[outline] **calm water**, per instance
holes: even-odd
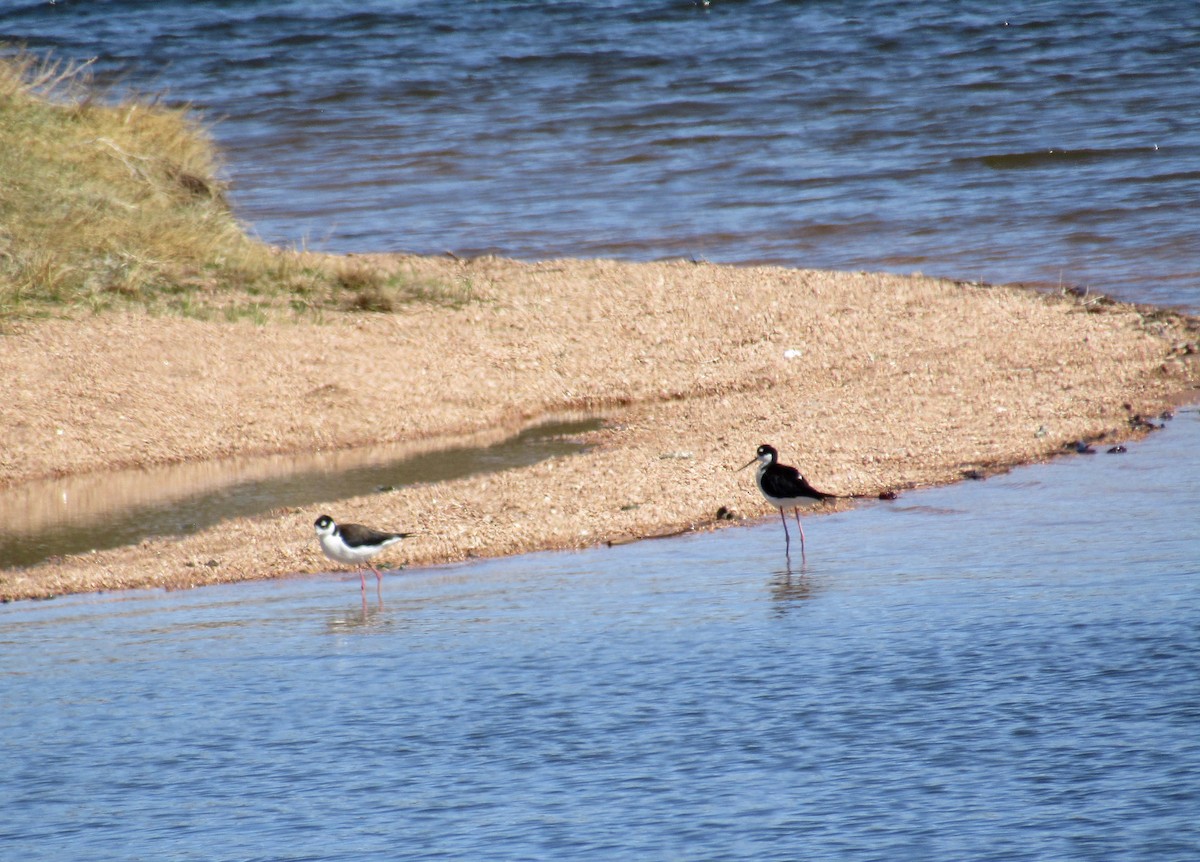
[[[1200,21],[1195,2],[1154,2],[826,2],[649,0],[505,2],[369,0],[58,2],[11,0],[0,14],[0,37],[73,59],[96,58],[100,77],[191,102],[215,119],[240,215],[269,241],[342,251],[493,252],[516,257],[609,256],[637,259],[677,256],[834,268],[924,272],[970,279],[1080,284],[1124,297],[1200,306],[1200,248],[1195,215],[1200,195]]]
[[[1196,860],[1200,853],[1200,472],[1176,450],[1200,447],[1200,419],[1191,413],[1125,455],[1083,457],[808,520],[809,567],[787,574],[778,522],[679,540],[408,572],[387,578],[382,601],[363,615],[356,578],[326,577],[192,591],[74,598],[0,607],[0,781],[6,798],[0,840],[8,860],[232,860],[549,859]]]
[[[504,439],[499,433],[489,445],[462,444],[440,448],[405,444],[296,455],[242,458],[47,479],[0,490],[0,568],[34,565],[55,556],[134,544],[148,537],[190,534],[233,518],[258,515],[281,507],[307,506],[423,483],[439,482],[526,466],[551,458],[571,456],[586,449],[575,436],[601,426],[599,418],[541,423]]]
[[[1187,411],[1125,455],[1081,456],[808,521],[809,568],[787,573],[778,521],[680,540],[401,573],[363,614],[356,577],[334,576],[184,592],[81,597],[0,607],[0,858],[18,860],[735,859],[1195,861],[1200,851],[1200,417]],[[216,118],[240,215],[269,241],[343,250],[704,258],[1086,285],[1131,299],[1199,307],[1200,22],[1195,3],[866,3],[790,2],[385,2],[14,2],[0,7],[0,36],[71,58],[98,57],[99,76],[195,103]]]

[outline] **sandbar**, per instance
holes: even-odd
[[[1200,383],[1198,320],[1179,312],[1120,303],[1082,292],[970,283],[939,278],[670,261],[553,260],[531,263],[503,259],[364,255],[374,265],[456,285],[462,304],[411,304],[391,313],[335,311],[250,322],[159,316],[136,310],[19,323],[0,338],[0,487],[14,487],[35,479],[281,453],[334,452],[387,443],[431,447],[473,435],[503,436],[555,417],[602,416],[603,426],[580,435],[585,451],[523,467],[236,519],[197,533],[58,558],[31,567],[0,571],[0,598],[10,600],[134,588],[177,588],[338,570],[320,554],[311,525],[317,514],[420,534],[378,559],[383,568],[411,567],[550,549],[576,549],[680,532],[726,528],[774,514],[754,488],[752,470],[736,471],[766,441],[824,491],[873,497],[1065,455],[1074,440],[1117,442],[1147,433],[1144,418],[1157,416]]]

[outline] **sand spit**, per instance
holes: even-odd
[[[457,308],[417,305],[392,314],[338,313],[256,325],[126,313],[29,323],[0,338],[0,487],[48,477],[239,456],[342,450],[379,442],[435,445],[443,438],[515,432],[549,416],[605,414],[606,426],[583,436],[587,452],[496,473],[238,519],[193,535],[52,560],[29,569],[0,571],[0,598],[13,599],[128,588],[174,588],[330,570],[312,535],[317,514],[421,533],[381,563],[419,565],[553,548],[571,548],[732,523],[716,516],[722,506],[738,519],[768,515],[748,472],[736,473],[760,442],[772,442],[818,486],[839,493],[870,494],[956,480],[969,470],[987,471],[1055,456],[1072,440],[1126,440],[1144,431],[1134,417],[1156,415],[1200,381],[1197,321],[1179,314],[1088,297],[918,277],[699,264],[564,260],[527,264],[506,260],[370,256],[367,262],[453,283],[472,300]]]

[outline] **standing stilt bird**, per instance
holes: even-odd
[[[314,523],[316,533],[323,551],[331,559],[349,565],[365,565],[373,571],[377,579],[377,587],[381,586],[382,574],[369,560],[385,548],[413,535],[412,533],[378,531],[359,524],[336,524],[329,515],[321,515]],[[359,572],[362,591],[365,601],[365,574],[360,566]]]
[[[777,449],[764,443],[758,447],[755,457],[740,469],[744,469],[754,463],[758,463],[756,482],[762,494],[768,503],[779,508],[785,532],[785,553],[790,554],[790,538],[784,511],[793,508],[801,540],[802,560],[805,554],[805,541],[803,529],[799,519],[798,508],[805,500],[822,501],[840,496],[816,490],[794,467],[779,463]]]

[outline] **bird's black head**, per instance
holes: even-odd
[[[319,530],[326,530],[335,524],[330,516],[323,514],[314,521],[314,526]]]
[[[777,450],[773,447],[767,444],[761,444],[757,450],[756,459],[766,464],[771,464],[777,462],[778,458]]]

